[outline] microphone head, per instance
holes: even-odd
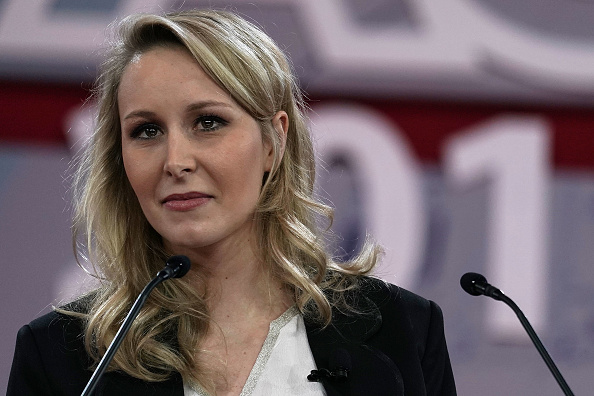
[[[187,274],[191,266],[190,260],[187,256],[183,255],[176,255],[168,258],[167,263],[166,261],[166,266],[172,269],[174,271],[170,278],[180,278]]]
[[[483,292],[477,288],[476,289],[476,284],[487,284],[487,279],[482,275],[477,273],[469,272],[461,276],[460,283],[461,287],[468,293],[474,296],[478,296],[483,294]]]

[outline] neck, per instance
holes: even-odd
[[[245,244],[243,249],[220,249],[208,252],[203,249],[199,252],[187,252],[193,264],[188,278],[206,297],[206,302],[211,318],[217,323],[241,321],[246,318],[255,319],[272,320],[284,312],[293,303],[290,295],[281,282],[271,276],[264,264],[249,243]]]

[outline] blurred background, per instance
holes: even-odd
[[[337,208],[335,254],[346,258],[355,253],[366,230],[386,247],[386,256],[376,275],[436,301],[443,309],[451,358],[460,395],[543,395],[558,395],[562,393],[511,310],[495,300],[467,295],[459,286],[460,276],[467,271],[480,272],[518,303],[537,331],[576,395],[590,394],[594,385],[594,55],[594,2],[575,0],[256,0],[247,1],[99,0],[0,0],[0,251],[2,266],[0,293],[0,393],[5,391],[18,327],[91,286],[74,261],[71,245],[69,163],[92,123],[92,103],[85,104],[112,21],[134,12],[210,7],[235,10],[262,27],[289,54],[311,105],[312,128],[320,159],[318,192]]]

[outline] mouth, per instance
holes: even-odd
[[[162,200],[162,203],[166,203],[172,201],[180,201],[196,199],[205,198],[212,198],[212,196],[203,193],[195,192],[187,192],[189,193],[177,194],[172,194],[168,196]]]
[[[167,208],[171,210],[178,211],[185,211],[190,210],[199,206],[206,204],[209,200],[213,198],[212,196],[207,194],[196,192],[188,192],[190,193],[176,194],[172,194],[168,196],[162,200],[162,204]]]

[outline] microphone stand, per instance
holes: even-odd
[[[97,384],[112,360],[121,343],[128,332],[133,322],[139,313],[149,295],[155,287],[164,281],[171,278],[182,277],[188,272],[190,265],[189,259],[184,256],[173,256],[167,262],[167,266],[158,273],[145,287],[139,295],[107,350],[80,396],[90,396]]]
[[[575,396],[569,387],[564,378],[549,354],[531,325],[521,310],[513,300],[502,292],[496,297],[492,298],[498,299],[506,304],[514,311],[531,340],[545,362],[554,377],[566,396]]]
[[[502,301],[514,311],[528,335],[566,396],[574,396],[574,395],[565,380],[529,322],[521,310],[513,300],[507,296],[499,289],[489,284],[484,276],[470,272],[463,275],[459,283],[466,292],[474,296],[484,295],[499,301]]]

